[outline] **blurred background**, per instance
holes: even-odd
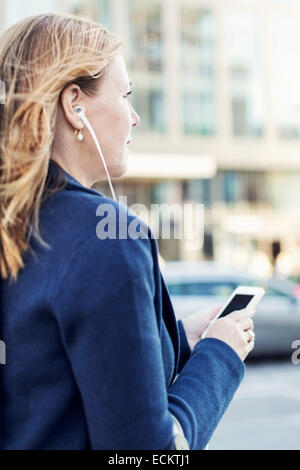
[[[94,19],[110,30],[119,34],[125,42],[124,55],[134,92],[129,99],[142,119],[140,126],[133,131],[129,169],[127,176],[114,183],[117,195],[127,195],[127,204],[144,203],[150,212],[151,204],[199,203],[205,206],[205,230],[203,248],[193,249],[185,239],[158,240],[164,271],[177,316],[181,317],[198,309],[221,305],[238,284],[261,285],[266,288],[267,294],[257,310],[256,348],[249,360],[245,379],[211,442],[211,449],[300,449],[300,366],[292,363],[292,342],[300,338],[300,219],[299,214],[300,192],[300,0],[43,0],[0,0],[0,31],[30,14],[69,12]],[[179,222],[175,213],[171,215],[173,231]],[[103,182],[97,188],[108,195],[109,191]]]

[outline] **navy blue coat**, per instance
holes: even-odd
[[[25,254],[25,268],[21,270],[16,284],[2,279],[1,338],[6,343],[6,364],[1,366],[1,449],[172,449],[174,445],[171,412],[180,420],[191,449],[203,449],[208,442],[240,383],[244,373],[244,365],[236,353],[225,342],[208,338],[200,341],[191,353],[182,323],[176,321],[168,292],[158,264],[157,243],[150,231],[125,205],[116,202],[95,190],[85,187],[64,171],[68,187],[44,199],[40,214],[40,233],[51,248],[42,247],[31,235],[32,251]],[[115,219],[123,235],[132,223],[140,223],[138,227],[143,235],[135,239],[116,237],[100,239],[99,234],[105,220],[109,223]],[[48,173],[52,179],[57,177],[57,165],[51,161]],[[105,207],[113,209],[113,213],[104,212]]]

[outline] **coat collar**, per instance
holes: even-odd
[[[48,178],[53,182],[60,180],[62,176],[64,181],[66,181],[66,185],[65,190],[75,190],[85,192],[96,195],[105,196],[95,189],[89,188],[83,185],[69,173],[65,170],[60,167],[54,160],[50,159],[49,163],[48,172]]]

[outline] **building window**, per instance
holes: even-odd
[[[162,90],[153,88],[147,89],[138,88],[137,84],[134,94],[133,93],[131,102],[136,111],[139,115],[141,119],[140,125],[135,130],[136,133],[153,132],[161,133],[165,132],[165,107],[164,94]]]
[[[299,89],[300,74],[299,57],[299,49],[298,45],[300,40],[299,21],[299,17],[275,17],[270,20],[269,28],[271,55],[270,53],[271,65],[271,71],[270,75],[272,79],[270,83],[272,91],[272,102],[274,103],[275,123],[279,137],[287,139],[294,139],[300,137],[299,128],[300,94]]]
[[[215,126],[216,117],[215,102],[215,72],[214,68],[215,46],[215,31],[214,18],[211,12],[206,10],[185,7],[180,10],[180,26],[181,30],[180,43],[181,75],[183,131],[186,134],[211,135],[216,133]]]
[[[165,100],[163,66],[163,57],[164,53],[162,35],[162,4],[155,2],[151,2],[132,0],[128,0],[128,7],[130,39],[130,44],[128,62],[135,91],[132,97],[132,104],[141,118],[141,124],[136,128],[137,133],[154,132],[162,133],[166,131],[165,116]]]
[[[213,95],[205,92],[194,93],[192,92],[183,92],[183,129],[185,134],[213,135],[215,132],[215,109],[213,99]]]
[[[180,28],[181,26],[181,61],[183,73],[188,76],[192,74],[197,78],[204,79],[212,79],[214,72],[213,66],[214,54],[214,37],[215,33],[214,28],[214,20],[212,12],[193,8],[182,7],[180,14],[181,18]]]
[[[163,52],[162,29],[162,8],[159,3],[133,0],[129,0],[129,13],[130,35],[130,48],[131,52],[130,65],[133,69],[152,72],[161,72],[163,69]]]
[[[300,176],[300,172],[288,173],[276,173],[269,173],[267,181],[268,194],[273,208],[277,210],[284,210],[293,211],[297,213],[299,209],[299,198]]]
[[[252,13],[232,12],[227,12],[224,17],[225,34],[224,39],[224,49],[229,75],[229,94],[231,102],[232,116],[232,130],[234,135],[242,137],[245,136],[262,137],[263,132],[265,117],[263,85],[262,62],[259,25],[257,19]]]
[[[233,131],[234,135],[239,136],[248,136],[246,135],[261,136],[262,134],[262,128],[260,125],[256,125],[255,122],[251,126],[250,123],[251,119],[249,115],[251,107],[251,103],[249,97],[245,96],[239,96],[235,95],[237,96],[232,96],[232,111],[233,127]]]
[[[188,180],[183,183],[183,196],[184,200],[190,200],[200,204],[204,204],[206,210],[211,207],[211,180],[205,179],[194,179],[192,180]]]
[[[151,187],[151,203],[156,204],[160,204],[164,203],[171,204],[181,204],[182,202],[181,183],[176,181],[169,180],[166,180],[153,183]]]
[[[250,205],[255,205],[265,203],[267,202],[267,193],[266,189],[267,187],[266,176],[264,173],[252,172],[228,172],[223,172],[224,201],[229,204],[234,205],[244,201]]]
[[[240,175],[234,172],[225,172],[223,176],[224,186],[224,199],[226,203],[234,203],[242,199],[242,183]]]

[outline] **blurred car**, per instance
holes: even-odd
[[[211,309],[223,305],[235,288],[241,285],[262,287],[266,290],[266,294],[257,307],[254,319],[256,339],[254,350],[251,352],[251,356],[291,355],[293,351],[291,347],[293,341],[300,338],[300,300],[295,293],[295,283],[279,278],[274,277],[267,280],[262,280],[254,277],[246,272],[222,267],[212,262],[167,262],[163,273],[172,301],[175,313],[178,319],[200,310]]]

